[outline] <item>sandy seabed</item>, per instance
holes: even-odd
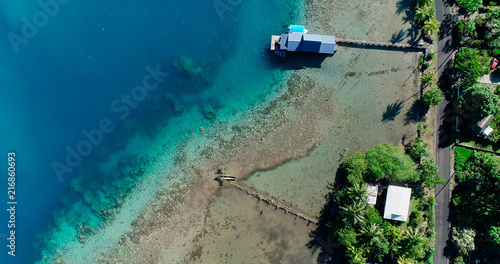
[[[100,252],[99,263],[319,263],[328,258],[314,240],[313,234],[317,227],[266,204],[228,185],[221,187],[213,179],[219,166],[225,165],[229,173],[239,177],[240,183],[287,203],[308,214],[318,217],[324,202],[328,184],[333,182],[338,166],[346,155],[365,150],[379,143],[390,142],[401,146],[402,141],[415,135],[416,125],[412,117],[413,104],[418,94],[418,77],[415,70],[419,53],[380,49],[368,49],[340,46],[337,54],[322,61],[321,66],[297,70],[292,58],[283,63],[284,68],[291,68],[288,83],[282,84],[284,93],[257,111],[242,124],[231,128],[235,136],[228,140],[225,132],[213,133],[207,137],[218,145],[204,148],[199,159],[178,165],[176,171],[190,175],[191,180],[177,187],[174,192],[157,192],[155,197],[133,222],[132,226],[119,241],[111,241],[111,247]],[[393,33],[409,30],[411,25],[407,23],[399,1],[389,0],[382,1],[310,0],[307,4],[305,23],[310,32],[348,38],[389,41]],[[409,41],[409,36],[402,41]]]

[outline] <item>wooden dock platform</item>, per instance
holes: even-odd
[[[276,50],[280,50],[281,40],[281,36],[279,35],[272,35],[271,41],[271,45],[270,50],[272,51]]]
[[[296,210],[292,208],[291,207],[267,197],[257,192],[245,187],[233,182],[230,184],[243,191],[250,195],[254,196],[259,199],[259,200],[264,201],[271,205],[275,206],[278,209],[280,209],[295,216],[315,224],[319,223],[318,219],[315,218],[307,215]]]
[[[424,50],[429,53],[432,49],[432,45],[428,45],[420,44],[413,45],[406,43],[400,43],[384,42],[376,41],[362,40],[346,39],[336,38],[336,42],[339,43],[351,44],[362,45],[370,46],[385,47],[412,49]]]

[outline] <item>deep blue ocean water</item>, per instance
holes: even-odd
[[[243,112],[246,108],[241,102],[256,102],[263,89],[268,89],[273,75],[268,72],[275,70],[266,56],[271,34],[283,32],[287,24],[292,22],[291,9],[293,5],[283,0],[269,1],[201,1],[192,0],[176,1],[84,1],[78,0],[40,1],[48,4],[45,8],[35,1],[30,2],[0,0],[0,51],[0,127],[0,263],[31,263],[40,258],[40,242],[36,239],[54,224],[54,213],[64,208],[63,198],[75,196],[70,184],[74,173],[60,173],[59,178],[53,168],[54,162],[73,168],[65,162],[69,147],[74,149],[86,138],[82,131],[98,128],[103,119],[110,120],[115,127],[111,133],[103,133],[102,143],[92,147],[89,155],[76,167],[75,171],[105,159],[116,149],[123,148],[134,134],[152,135],[159,128],[169,125],[169,119],[213,100],[223,100],[230,107]],[[7,173],[7,152],[16,152],[16,257],[7,255],[8,218]],[[124,104],[122,95],[130,94],[151,71],[148,67],[169,73],[168,77],[162,78],[158,88],[146,92],[146,99],[137,103],[137,107],[128,106],[129,113],[125,117]],[[166,103],[163,96],[167,92],[184,107],[178,112]],[[248,46],[238,49],[234,47],[237,43]],[[148,81],[153,84],[157,79],[153,75]],[[137,90],[136,99],[144,94]],[[119,100],[113,112],[112,103]],[[106,177],[101,174],[93,177]]]

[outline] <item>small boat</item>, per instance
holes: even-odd
[[[275,53],[277,55],[284,58],[286,57],[286,52],[284,51],[276,50]]]

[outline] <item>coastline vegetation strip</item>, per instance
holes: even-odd
[[[264,201],[271,205],[276,206],[277,210],[278,209],[284,210],[287,214],[288,213],[312,223],[316,224],[320,222],[315,218],[307,215],[298,211],[271,198],[269,198],[255,191],[245,187],[233,182],[230,183],[238,189],[245,192],[250,195],[254,196],[259,199],[259,200]]]

